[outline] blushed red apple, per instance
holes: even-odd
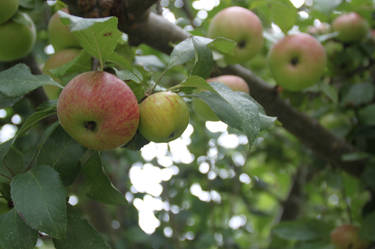
[[[208,30],[208,36],[212,38],[223,37],[236,41],[237,45],[234,50],[232,55],[227,57],[228,62],[233,63],[244,62],[249,60],[257,54],[263,48],[263,28],[260,19],[251,11],[242,7],[237,6],[233,6],[224,9],[217,13],[211,21]]]
[[[288,90],[297,91],[307,88],[317,83],[323,74],[326,67],[326,55],[324,47],[320,43],[320,42],[310,35],[303,33],[289,35],[278,41],[270,50],[268,58],[269,66],[272,74],[277,84]]]
[[[85,147],[96,150],[110,150],[125,144],[130,141],[137,131],[139,120],[139,109],[136,97],[130,88],[121,80],[114,75],[101,71],[84,72],[72,79],[64,88],[59,97],[57,105],[57,113],[60,124],[70,136]]]
[[[330,235],[331,239],[331,242],[335,245],[336,249],[366,249],[369,243],[363,240],[359,237],[359,227],[349,224],[345,224],[338,227],[337,227],[332,231]]]
[[[140,103],[140,118],[139,131],[143,137],[150,141],[157,142],[168,142],[174,140],[182,134],[186,128],[189,122],[189,111],[187,106],[183,99],[178,94],[171,92],[158,92],[149,96]]]
[[[334,31],[338,32],[338,39],[344,42],[355,42],[363,40],[367,35],[369,32],[369,25],[365,19],[358,14],[354,12],[349,12],[351,13],[346,13],[339,16],[333,21],[332,26]]]

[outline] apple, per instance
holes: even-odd
[[[141,135],[149,141],[158,142],[169,142],[180,136],[186,128],[189,122],[189,110],[185,102],[178,94],[171,92],[158,92],[149,96],[142,101],[140,105],[140,118],[139,131]]]
[[[80,74],[72,79],[64,88],[59,97],[57,105],[57,113],[60,124],[71,137],[84,146],[90,149],[97,150],[108,150],[113,149],[129,142],[136,133],[139,122],[139,109],[136,97],[127,84],[115,76],[109,73],[101,71],[93,71]]]
[[[55,69],[71,61],[79,55],[81,51],[80,49],[66,49],[59,51],[49,57],[45,63],[43,69],[43,73],[46,74],[50,75],[54,80],[60,83],[62,83],[63,82],[59,79],[53,76],[49,71],[50,70]],[[50,85],[46,85],[44,86],[43,87],[44,91],[49,99],[57,99],[61,91],[61,89],[55,86]]]
[[[73,34],[66,25],[61,22],[59,14],[56,12],[51,18],[48,25],[48,30],[49,38],[50,42],[56,51],[57,51],[68,48],[80,48],[80,44]],[[68,13],[68,9],[63,9],[61,10],[67,13]]]
[[[7,22],[0,25],[0,61],[6,62],[15,60],[20,59],[26,56],[32,49],[35,43],[36,39],[36,31],[35,26],[32,20],[28,15],[19,11],[17,15]]]
[[[279,85],[285,89],[293,91],[298,91],[311,86],[318,82],[320,78],[323,74],[326,66],[326,55],[324,47],[311,35],[303,33],[289,35],[278,41],[271,49],[268,56],[269,67],[274,78],[278,85]]]
[[[359,236],[359,228],[353,225],[349,224],[345,224],[335,228],[331,233],[330,235],[331,239],[331,242],[335,245],[336,249],[363,249],[367,248],[368,244],[366,241],[362,240]]]
[[[369,32],[369,25],[367,21],[358,14],[354,12],[350,12],[350,13],[343,14],[339,16],[333,21],[332,26],[334,31],[338,32],[338,39],[343,42],[355,42],[360,41],[366,37]]]
[[[308,33],[312,35],[321,35],[329,33],[330,29],[330,25],[326,23],[319,23],[318,25],[310,26],[308,27],[307,32]]]
[[[19,4],[19,0],[1,0],[0,3],[0,24],[1,24],[7,21],[17,12]]]
[[[207,82],[216,82],[223,83],[234,91],[241,91],[247,93],[248,95],[250,91],[248,85],[245,80],[238,76],[234,75],[223,75],[216,77],[207,79]],[[207,121],[218,121],[220,120],[211,108],[202,100],[198,98],[193,98],[192,103],[192,107],[195,113],[203,119]]]
[[[223,37],[236,41],[237,45],[234,50],[232,55],[226,57],[227,61],[231,63],[239,63],[247,61],[256,55],[263,47],[263,31],[262,24],[259,18],[251,11],[242,7],[236,6],[232,6],[222,10],[214,16],[209,25],[208,32],[208,36],[212,38]]]

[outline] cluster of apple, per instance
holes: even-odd
[[[268,56],[268,63],[272,74],[277,84],[286,90],[297,91],[302,90],[317,83],[323,74],[325,69],[327,60],[325,50],[321,43],[311,35],[306,33],[299,33],[286,36],[273,45]],[[247,61],[252,58],[262,49],[263,43],[263,31],[260,19],[250,10],[237,6],[233,6],[225,9],[216,14],[209,25],[208,34],[211,38],[221,37],[230,38],[238,43],[231,56],[226,56],[226,60],[230,63],[236,62],[237,63]],[[362,40],[369,32],[369,28],[367,23],[362,17],[355,13],[347,13],[340,16],[335,19],[332,25],[334,31],[338,32],[337,38],[343,42],[354,42]]]
[[[360,238],[359,231],[359,227],[355,226],[351,224],[345,224],[335,228],[331,233],[330,235],[331,239],[331,241],[335,246],[336,249],[365,249],[369,246],[368,242]]]
[[[161,142],[169,142],[180,136],[186,128],[190,119],[188,107],[185,102],[178,94],[171,92],[158,92],[148,96],[139,104],[135,95],[126,83],[111,73],[100,71],[90,71],[78,75],[68,82],[61,92],[59,88],[54,86],[44,86],[44,90],[50,99],[58,99],[57,108],[57,113],[60,124],[70,136],[85,147],[96,150],[110,150],[126,144],[136,135],[137,131],[148,141]],[[53,76],[49,70],[55,69],[71,61],[79,55],[81,51],[79,42],[65,25],[61,21],[59,16],[56,12],[49,21],[48,30],[50,42],[56,52],[48,58],[42,71]],[[54,77],[57,82],[64,83],[61,79]]]
[[[32,49],[35,43],[36,39],[36,31],[34,23],[30,17],[25,13],[19,11],[19,0],[0,0],[0,5],[0,62],[6,62],[16,60],[25,57]]]

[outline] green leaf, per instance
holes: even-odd
[[[62,239],[54,239],[53,241],[56,249],[111,249],[108,245],[96,230],[84,219],[83,219],[82,215],[72,208],[68,208],[68,227],[66,237]]]
[[[375,241],[375,232],[374,234],[375,228],[375,212],[370,213],[372,214],[367,215],[364,219],[363,223],[360,229],[360,234],[362,238],[371,241]]]
[[[22,99],[22,96],[16,97],[9,97],[1,93],[0,94],[0,108],[4,108],[13,106],[16,103],[21,99]]]
[[[367,106],[359,111],[359,118],[362,123],[366,125],[375,125],[375,104],[370,104],[372,105]]]
[[[139,72],[127,70],[119,70],[121,71],[116,70],[116,74],[121,80],[126,81],[131,80],[137,83],[141,83],[143,79],[143,76]]]
[[[192,42],[192,38],[190,37],[189,37],[175,46],[170,56],[170,59],[168,64],[168,68],[171,68],[178,65],[181,65],[193,59],[195,55],[195,50],[194,46]]]
[[[351,86],[349,90],[345,93],[342,99],[342,104],[347,105],[349,105],[348,104],[357,106],[362,104],[366,104],[372,100],[374,96],[375,88],[371,83],[361,83],[359,84],[355,84]]]
[[[292,248],[294,249],[335,249],[334,245],[333,245],[328,241],[324,242],[318,241],[320,242],[306,242],[300,243],[297,245]]]
[[[362,175],[362,179],[364,180],[364,184],[365,182],[371,189],[375,191],[375,181],[372,179],[375,179],[375,165],[371,164],[373,165],[369,164],[365,169]]]
[[[124,69],[128,69],[131,70],[133,66],[131,61],[127,58],[116,52],[114,52],[106,59],[110,62],[111,62]]]
[[[208,90],[209,91],[215,92],[215,90],[211,85],[206,82],[206,80],[198,76],[192,75],[194,76],[191,76],[179,84],[176,85],[170,88],[169,90],[182,90],[185,88],[189,88],[187,89],[193,88],[197,90],[198,91]]]
[[[116,189],[111,183],[108,177],[104,172],[100,156],[97,152],[94,152],[84,165],[82,169],[88,196],[93,199],[107,204],[122,205],[127,204],[123,194]]]
[[[325,95],[331,99],[333,103],[337,104],[338,102],[338,95],[337,88],[334,87],[329,84],[324,84],[324,83],[319,85],[321,90]]]
[[[116,17],[96,18],[83,18],[71,15],[68,14],[60,10],[58,13],[60,15],[62,22],[66,24],[70,24],[70,29],[79,41],[81,46],[92,56],[96,57],[100,61],[102,66],[112,55],[117,45],[121,38],[121,32],[117,29],[118,21]]]
[[[66,190],[62,184],[58,174],[55,170],[48,166],[38,166],[23,174],[18,175],[13,178],[11,182],[11,196],[17,212],[20,213],[28,225],[35,229],[46,233],[52,237],[57,238],[61,238],[65,236],[67,223],[66,208]]]
[[[331,14],[331,13],[335,8],[341,4],[342,0],[329,0],[331,1],[323,0],[314,0],[313,3],[313,8],[319,11],[324,13]]]
[[[54,105],[46,107],[46,108],[35,112],[28,117],[21,127],[17,132],[15,136],[15,138],[21,137],[22,136],[28,131],[35,126],[42,120],[56,113],[56,106]]]
[[[57,68],[48,71],[56,78],[62,80],[63,85],[65,85],[74,77],[78,74],[81,73],[86,72],[91,70],[91,56],[84,50],[82,50],[78,56],[77,56],[71,61]]]
[[[36,243],[38,234],[37,231],[32,229],[24,223],[24,221],[20,218],[15,209],[13,209],[8,212],[0,216],[0,248],[5,249],[33,249]]]
[[[18,98],[30,92],[35,89],[40,87],[44,85],[52,85],[56,86],[61,87],[58,83],[52,80],[49,76],[45,75],[35,75],[31,74],[30,69],[24,64],[18,64],[8,69],[0,72],[0,94],[4,95],[10,99]]]
[[[330,226],[321,221],[315,220],[298,220],[294,221],[283,222],[275,226],[272,232],[281,238],[286,240],[299,241],[304,241],[318,239],[325,239],[329,238],[329,234],[331,230]]]
[[[37,165],[49,165],[55,169],[59,174],[62,181],[65,186],[71,185],[76,178],[79,173],[81,169],[79,164],[79,160],[85,151],[83,147],[74,140],[65,132],[61,126],[57,126],[51,133],[44,145],[41,149],[37,161]]]
[[[195,63],[191,74],[200,76],[204,78],[208,78],[210,75],[213,68],[214,62],[212,54],[212,52],[207,46],[212,40],[207,38],[196,36],[195,35],[192,39],[195,51]]]
[[[223,37],[220,37],[216,38],[209,44],[208,45],[209,48],[218,50],[219,51],[225,54],[230,54],[234,51],[233,50],[237,45],[237,43],[233,40],[228,39]]]
[[[165,67],[165,65],[157,56],[153,55],[145,55],[141,56],[135,56],[135,64],[139,65],[147,69],[154,71],[159,71],[164,69]]]
[[[247,94],[243,93],[244,92],[233,91],[222,83],[211,82],[210,84],[218,94],[205,91],[194,95],[205,101],[223,122],[225,122],[230,126],[239,130],[245,133],[249,139],[249,143],[251,144],[262,129],[268,128],[277,118],[271,117],[267,117],[259,104]]]

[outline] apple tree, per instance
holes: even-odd
[[[370,0],[335,1],[315,0],[77,0],[0,0],[0,249],[123,249],[194,248],[277,249],[282,248],[305,249],[375,249],[375,17],[375,2]]]

